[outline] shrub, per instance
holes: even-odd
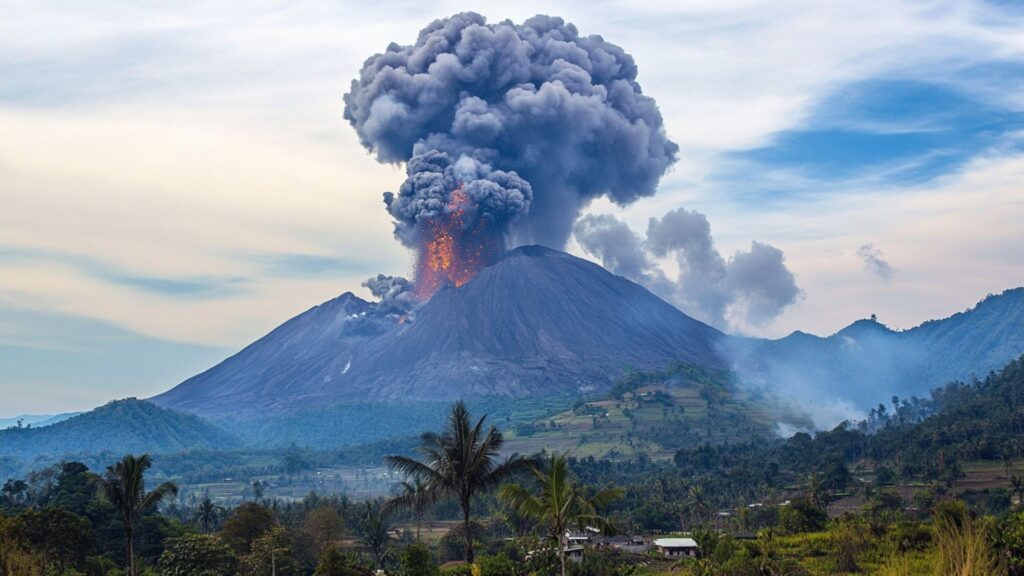
[[[1024,511],[1007,517],[1001,522],[997,528],[995,537],[996,545],[1003,557],[1007,559],[1009,572],[1013,576],[1024,576]]]
[[[341,554],[336,548],[330,547],[320,557],[314,576],[372,576],[373,571],[359,563],[355,558]]]
[[[828,518],[825,511],[815,506],[808,499],[803,498],[794,500],[787,506],[779,507],[779,527],[784,533],[795,534],[809,532],[814,532],[822,530]]]
[[[401,575],[405,576],[435,576],[440,574],[440,571],[436,564],[431,550],[423,544],[417,542],[405,548],[402,552],[400,558]]]
[[[158,562],[159,575],[164,576],[232,576],[237,572],[238,562],[231,549],[216,536],[196,534],[191,534],[170,540]]]
[[[495,556],[483,557],[478,560],[477,564],[480,570],[480,576],[516,576],[516,571],[514,563],[504,555],[497,555]]]
[[[847,518],[832,525],[829,532],[831,537],[834,551],[837,571],[842,572],[860,572],[860,567],[857,562],[857,556],[867,548],[869,541],[868,526],[861,520],[853,518]]]
[[[886,538],[897,552],[902,553],[913,551],[926,551],[932,542],[932,533],[927,526],[919,522],[898,522],[889,526]]]

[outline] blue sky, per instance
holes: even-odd
[[[882,185],[904,186],[927,183],[962,169],[971,159],[994,150],[1005,149],[1009,153],[1021,153],[1024,113],[1016,103],[996,101],[961,87],[914,79],[878,78],[841,86],[816,104],[805,121],[798,126],[777,132],[766,145],[736,152],[734,157],[752,162],[756,169],[791,169],[805,175],[810,180],[823,183],[846,182],[868,178]],[[964,71],[965,77],[975,76],[977,82],[997,85],[1007,78],[1024,78],[1024,64],[1006,64],[980,78],[969,69]],[[776,191],[782,195],[793,193],[791,188]]]
[[[401,183],[401,167],[379,165],[365,153],[341,115],[341,97],[365,58],[394,41],[408,44],[428,21],[467,8],[463,3],[315,2],[269,4],[181,2],[166,6],[101,1],[88,4],[40,1],[6,6],[0,29],[0,303],[0,416],[90,408],[114,397],[155,395],[238,349],[296,313],[358,286],[371,273],[408,274],[411,257],[394,241],[379,195]],[[623,208],[598,200],[588,211],[615,214],[640,231],[649,219],[681,206],[708,214],[718,249],[726,256],[761,241],[782,249],[804,297],[768,326],[728,325],[727,329],[777,337],[796,329],[826,334],[870,313],[899,328],[966,308],[984,296],[1024,282],[1024,18],[1015,2],[957,1],[836,3],[727,1],[701,2],[480,2],[471,7],[494,21],[552,13],[622,46],[636,58],[644,91],[657,99],[681,157],[654,197]]]

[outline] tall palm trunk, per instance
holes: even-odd
[[[565,546],[561,544],[562,540],[558,540],[557,552],[559,553],[561,570],[561,576],[566,576],[566,561]]]
[[[133,529],[129,526],[125,524],[125,540],[126,558],[128,569],[128,576],[137,576],[136,572],[134,552],[134,534]]]
[[[473,540],[472,542],[470,515],[470,508],[468,500],[462,503],[464,522],[465,553],[467,563],[472,564],[474,561]]]

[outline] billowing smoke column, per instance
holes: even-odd
[[[560,18],[537,16],[520,25],[507,21],[491,25],[479,14],[463,13],[428,25],[412,46],[389,45],[384,53],[369,58],[345,98],[345,116],[356,129],[363,145],[385,163],[405,163],[408,177],[397,193],[385,194],[385,203],[395,222],[397,239],[419,252],[416,292],[425,298],[443,283],[462,284],[510,245],[533,242],[562,248],[581,209],[602,194],[622,205],[653,194],[660,178],[675,159],[678,147],[666,137],[660,112],[636,81],[637,68],[631,56],[598,36],[584,36]]]

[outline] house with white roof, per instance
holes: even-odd
[[[679,537],[674,537],[670,538],[661,538],[653,540],[653,546],[667,558],[688,557],[696,556],[698,550],[698,546],[695,540],[691,538]]]

